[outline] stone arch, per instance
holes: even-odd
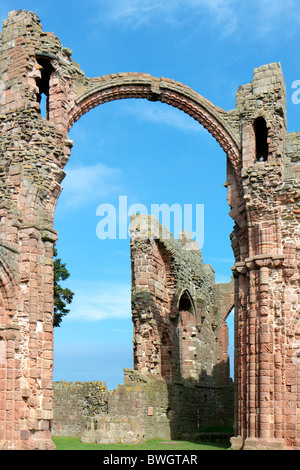
[[[226,322],[229,316],[232,312],[234,309],[234,298],[229,298],[225,304],[226,305],[222,305],[222,315],[220,319],[219,325],[221,325]],[[231,294],[232,297],[234,297],[233,292]]]
[[[226,112],[220,108],[215,106],[205,98],[199,94],[183,84],[170,79],[153,77],[148,74],[140,73],[121,73],[100,77],[94,79],[94,83],[89,90],[77,97],[73,106],[69,112],[69,118],[68,129],[70,129],[79,118],[90,110],[104,103],[121,99],[136,98],[143,98],[152,101],[159,101],[180,109],[193,118],[206,128],[216,140],[227,155],[235,171],[237,178],[240,179],[241,173],[241,166],[240,147],[239,140],[225,120]]]
[[[179,368],[181,377],[186,380],[191,381],[194,375],[194,366],[196,346],[196,336],[195,332],[196,326],[196,312],[191,294],[188,289],[184,289],[181,294],[178,300],[177,333],[179,348]]]
[[[215,285],[215,290],[216,300],[219,310],[219,317],[217,320],[216,329],[218,329],[227,319],[229,315],[233,310],[235,305],[234,286],[234,281],[232,278],[231,282],[222,284],[222,283]]]
[[[196,311],[194,301],[188,289],[186,288],[184,289],[183,289],[178,297],[177,306],[178,311],[184,310],[183,309],[188,311],[194,315]]]
[[[227,157],[227,174],[228,202],[230,209],[229,213],[238,228],[242,228],[247,224],[243,208],[242,156],[240,137],[227,112],[216,106],[207,99],[184,84],[171,79],[154,77],[149,74],[129,72],[107,75],[86,80],[85,91],[73,95],[68,92],[69,97],[67,130],[71,129],[74,124],[86,113],[96,107],[109,102],[124,99],[146,99],[150,101],[159,101],[182,111],[194,119],[207,130],[218,143]],[[82,86],[78,89],[82,90]]]

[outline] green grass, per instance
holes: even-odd
[[[134,451],[139,450],[162,450],[166,451],[183,450],[195,450],[199,451],[206,450],[226,450],[230,445],[229,443],[196,443],[185,441],[175,441],[151,440],[144,443],[136,445],[116,444],[107,445],[105,444],[83,444],[80,439],[64,437],[53,437],[52,439],[56,446],[56,450],[103,450],[107,451],[130,450]]]

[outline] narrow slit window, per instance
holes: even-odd
[[[50,79],[52,72],[52,66],[50,60],[46,58],[42,57],[38,57],[37,60],[38,64],[42,67],[41,70],[41,77],[37,81],[37,85],[39,92],[37,98],[39,105],[40,109],[40,113],[45,119],[49,119],[49,99],[50,83]]]
[[[269,150],[268,147],[268,131],[266,122],[264,118],[263,117],[259,117],[255,120],[254,125],[254,127],[256,143],[256,161],[267,161],[268,157]]]

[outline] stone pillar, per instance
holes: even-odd
[[[270,271],[273,270],[273,277],[279,277],[274,272],[280,269],[283,257],[272,258],[261,258],[254,260],[249,260],[242,270],[241,263],[236,267],[235,274],[237,280],[240,306],[236,320],[236,345],[237,351],[235,383],[236,395],[236,413],[235,436],[232,440],[232,448],[257,449],[284,449],[287,445],[283,438],[282,415],[282,354],[282,338],[278,333],[278,329],[274,320],[272,307],[273,303],[270,299],[274,296],[275,292],[270,293]],[[244,310],[241,301],[242,283],[249,278],[249,291],[244,291]]]
[[[252,308],[252,332],[250,341],[253,348],[253,357],[250,377],[249,382],[250,394],[249,401],[252,405],[249,413],[251,417],[249,425],[249,430],[246,434],[246,438],[243,444],[244,450],[259,449],[284,449],[286,445],[281,432],[277,432],[281,424],[282,402],[281,386],[280,353],[276,352],[280,349],[281,345],[277,342],[276,329],[273,318],[272,305],[270,287],[271,282],[270,277],[270,272],[274,265],[274,260],[259,258],[255,262],[247,263],[250,269],[250,277],[255,278],[257,287],[255,296],[253,290],[251,293],[256,299],[257,310]]]
[[[235,310],[234,333],[235,352],[234,357],[234,386],[235,392],[234,433],[234,437],[231,439],[232,449],[241,449],[247,434],[247,428],[251,420],[249,413],[249,396],[251,396],[251,386],[249,382],[251,363],[249,355],[249,350],[250,346],[247,339],[249,332],[249,322],[247,304],[248,283],[245,268],[239,265],[233,271],[235,283]]]
[[[51,437],[52,402],[53,342],[53,246],[58,236],[52,231],[42,233],[33,226],[19,229],[18,267],[14,273],[10,286],[15,302],[13,309],[9,309],[9,305],[4,302],[6,315],[2,317],[4,321],[1,325],[0,337],[5,348],[2,352],[1,369],[1,390],[4,402],[1,406],[0,448],[5,449],[50,449],[54,447]]]
[[[0,305],[2,309],[0,316],[0,386],[1,398],[0,449],[54,449],[51,437],[52,404],[53,396],[52,382],[53,364],[53,247],[57,239],[57,234],[53,228],[54,209],[61,190],[60,183],[64,176],[62,169],[70,153],[70,143],[59,127],[41,116],[39,110],[39,80],[41,73],[36,52],[44,40],[44,54],[52,53],[57,42],[53,35],[43,35],[36,15],[22,11],[12,12],[3,24],[0,54],[1,58],[0,79],[1,92],[0,109],[0,123],[2,151],[0,165],[0,214],[1,220],[0,237]]]
[[[248,449],[267,449],[297,447],[297,434],[295,420],[291,419],[286,407],[295,409],[295,395],[297,388],[295,377],[297,366],[291,364],[286,325],[292,320],[297,321],[296,305],[299,300],[299,262],[289,244],[290,239],[299,240],[299,223],[296,219],[295,204],[299,204],[297,171],[291,179],[290,165],[298,159],[300,147],[286,132],[286,108],[285,85],[279,63],[255,69],[252,83],[239,89],[237,96],[237,109],[240,113],[242,149],[244,208],[247,224],[247,239],[241,250],[241,236],[233,246],[236,259],[235,272],[237,287],[236,308],[237,312],[236,325],[237,350],[238,358],[236,362],[236,428],[233,446]],[[286,395],[291,389],[291,401]],[[239,232],[235,229],[234,242]],[[292,386],[288,388],[287,375]],[[260,154],[261,146],[266,150]],[[260,131],[259,126],[266,127]],[[292,199],[288,200],[287,192]]]

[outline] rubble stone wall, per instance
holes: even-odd
[[[54,416],[52,430],[54,436],[76,437],[87,443],[111,444],[115,443],[138,444],[150,439],[198,439],[201,432],[216,428],[223,429],[232,428],[233,420],[233,384],[222,387],[214,387],[204,386],[193,387],[182,384],[172,384],[150,376],[146,376],[134,370],[124,369],[124,384],[120,384],[115,390],[108,391],[103,382],[70,382],[54,382]]]
[[[58,436],[73,437],[80,438],[85,430],[87,419],[102,411],[106,412],[109,393],[104,382],[97,381],[89,382],[71,382],[61,381],[59,382],[54,382],[54,401],[53,412],[52,435]]]
[[[227,303],[223,310],[228,309],[226,317],[220,310],[222,299],[221,295],[216,295],[214,272],[211,266],[203,263],[198,243],[190,238],[189,234],[183,232],[179,241],[175,240],[170,232],[153,217],[139,215],[131,218],[132,313],[134,328],[134,368],[146,375],[150,374],[171,382],[186,380],[194,385],[204,381],[214,386],[219,383],[219,369],[228,365],[228,352],[221,365],[218,333],[228,314],[232,309],[234,304],[233,283],[229,283]],[[228,337],[224,348],[228,350]]]

